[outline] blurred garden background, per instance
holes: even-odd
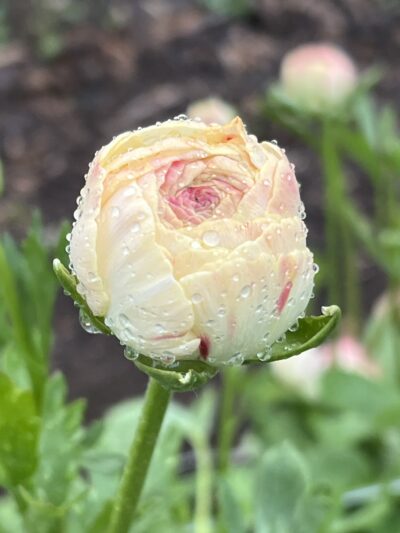
[[[147,378],[122,356],[122,349],[114,338],[87,334],[81,327],[73,303],[59,292],[50,265],[56,253],[64,258],[65,237],[88,166],[96,150],[117,134],[186,113],[192,102],[213,96],[231,105],[259,140],[277,140],[295,166],[307,215],[308,242],[320,268],[310,312],[319,314],[321,305],[340,304],[344,317],[335,343],[318,354],[325,362],[322,369],[302,355],[290,370],[251,370],[241,379],[232,374],[236,401],[240,398],[236,421],[230,420],[227,440],[235,446],[235,470],[218,484],[216,501],[202,490],[212,486],[210,468],[217,431],[218,406],[216,382],[204,393],[182,395],[170,418],[171,428],[180,419],[175,439],[162,441],[172,458],[161,479],[151,478],[147,504],[165,502],[157,516],[166,533],[189,521],[187,512],[196,500],[196,533],[211,531],[277,533],[317,532],[392,533],[400,530],[400,232],[400,140],[398,135],[400,80],[400,4],[395,0],[101,0],[4,0],[0,6],[0,230],[4,255],[0,255],[0,283],[4,284],[0,304],[1,370],[23,389],[26,381],[19,368],[18,351],[36,347],[51,370],[61,370],[68,386],[67,400],[87,399],[87,405],[73,403],[70,412],[62,392],[47,391],[49,413],[65,404],[65,420],[60,423],[60,439],[73,439],[64,463],[73,465],[66,473],[58,463],[52,463],[52,481],[45,478],[46,460],[57,454],[58,442],[49,445],[41,467],[42,492],[35,494],[28,483],[15,501],[34,508],[21,528],[5,498],[0,506],[0,532],[102,532],[110,495],[104,487],[120,472],[117,457],[128,437],[112,440],[129,422],[130,411],[117,407],[101,437],[99,425],[81,429],[122,400],[143,394]],[[334,109],[304,109],[285,96],[279,85],[280,64],[286,53],[302,43],[331,42],[348,53],[358,69],[359,84],[346,103]],[[306,506],[279,529],[262,529],[263,511],[254,511],[251,505],[265,506],[250,494],[257,464],[252,459],[288,439],[287,451],[272,451],[263,464],[284,494],[293,481],[304,488]],[[11,491],[41,464],[37,456],[14,476],[10,456],[0,447],[0,482]],[[70,479],[83,468],[82,484],[92,478],[103,488],[68,515],[83,486],[70,488]],[[190,490],[190,479],[177,474],[192,473],[196,462],[201,476]],[[28,371],[40,382],[43,371],[27,358]],[[155,532],[158,522],[145,522],[132,531]],[[257,495],[271,488],[261,476],[256,483]],[[286,484],[273,464],[288,466]],[[214,515],[218,508],[218,526],[210,529],[207,514]],[[175,488],[169,501],[164,495],[172,478]],[[177,459],[176,451],[192,449],[196,452]],[[281,509],[299,504],[289,495]],[[83,526],[82,517],[88,504],[92,510]],[[0,414],[20,409],[9,403]],[[187,490],[186,506],[177,502]],[[46,497],[53,507],[48,520]],[[59,495],[52,494],[63,478]],[[104,459],[104,470],[94,468]],[[184,406],[194,401],[192,412]],[[251,469],[241,468],[249,460]]]
[[[38,207],[42,213],[48,240],[53,239],[62,220],[70,220],[88,165],[97,149],[118,133],[184,113],[191,101],[210,96],[219,96],[234,105],[253,133],[266,140],[276,139],[286,148],[302,186],[302,197],[307,209],[310,247],[314,250],[323,244],[323,191],[320,164],[310,149],[285,128],[278,126],[263,113],[264,93],[279,75],[279,64],[285,52],[303,42],[329,40],[345,48],[362,71],[378,64],[384,73],[375,90],[380,100],[397,106],[400,83],[399,55],[400,39],[398,28],[400,9],[395,1],[355,0],[313,2],[308,0],[231,0],[205,0],[201,2],[178,0],[113,1],[37,0],[5,0],[0,9],[0,144],[5,188],[0,205],[0,228],[21,237],[29,226],[33,210]],[[109,404],[144,389],[143,380],[120,355],[118,346],[114,340],[86,335],[79,326],[72,304],[63,298],[57,303],[54,365],[66,374],[73,397],[84,395],[89,398],[88,416],[96,416]],[[384,280],[371,261],[360,260],[363,302],[368,308],[384,288]],[[352,172],[349,185],[361,206],[369,208],[372,202],[366,180],[356,172]]]

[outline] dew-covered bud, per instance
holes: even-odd
[[[204,99],[195,101],[188,106],[187,111],[187,115],[190,119],[199,120],[207,124],[219,124],[223,125],[231,121],[236,115],[235,109],[229,104],[217,97],[211,97]]]
[[[280,76],[282,90],[299,106],[309,110],[322,111],[327,107],[333,107],[339,104],[355,89],[358,79],[357,70],[351,58],[343,51],[331,43],[312,43],[299,46],[285,55],[281,63]]]
[[[369,379],[378,379],[382,374],[381,368],[368,354],[364,346],[353,336],[347,334],[341,336],[337,341],[328,343],[317,348],[306,351],[297,357],[291,358],[271,364],[272,371],[278,379],[296,389],[308,397],[315,397],[319,394],[322,376],[330,369],[336,367],[345,372],[354,373]]]
[[[315,270],[312,254],[307,247],[303,208],[294,171],[285,154],[275,143],[261,142],[247,132],[239,117],[224,125],[211,125],[182,118],[117,136],[97,153],[87,176],[70,241],[70,261],[78,283],[77,289],[95,316],[103,317],[106,325],[127,349],[128,354],[141,354],[170,365],[182,360],[200,360],[216,366],[242,363],[264,352],[292,326],[303,313],[312,293]]]

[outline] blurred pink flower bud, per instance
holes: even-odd
[[[326,356],[331,358],[338,367],[346,371],[356,373],[365,377],[373,379],[381,377],[381,370],[378,364],[373,360],[369,356],[363,345],[354,337],[350,335],[344,335],[335,343],[330,343],[324,346],[321,346],[321,350],[325,352]]]
[[[282,60],[280,72],[281,85],[285,93],[300,106],[310,110],[322,110],[326,106],[335,106],[341,102],[355,89],[358,78],[357,70],[351,58],[343,51],[331,43],[312,43],[302,45],[287,53]]]
[[[235,109],[230,105],[224,101],[216,97],[211,97],[206,99],[198,100],[189,105],[187,109],[187,116],[191,119],[199,119],[207,124],[219,124],[223,125],[231,121],[236,115]]]
[[[274,374],[280,380],[285,383],[302,392],[305,396],[312,397],[318,396],[320,388],[321,379],[325,372],[335,366],[344,371],[357,374],[370,379],[378,379],[382,373],[378,364],[370,358],[362,344],[356,338],[349,335],[343,335],[335,342],[331,342],[314,349],[312,349],[298,356],[274,363],[270,365]]]
[[[70,261],[79,282],[78,289],[95,315],[105,317],[105,322],[122,343],[134,351],[164,361],[199,358],[215,365],[240,363],[257,355],[261,359],[270,345],[292,326],[305,309],[312,293],[314,273],[313,257],[306,244],[306,229],[302,219],[304,211],[294,170],[283,151],[275,143],[261,142],[247,132],[241,120],[237,118],[223,126],[211,126],[191,120],[170,120],[158,125],[119,135],[97,153],[90,167],[78,206],[70,243]]]

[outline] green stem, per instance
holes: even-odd
[[[238,369],[233,367],[231,368],[227,367],[222,373],[222,395],[219,421],[218,444],[218,467],[220,472],[224,472],[227,470],[229,463],[229,458],[235,427],[236,418],[234,415],[234,405],[237,373]]]
[[[342,303],[341,278],[339,270],[340,268],[340,262],[338,252],[341,246],[338,233],[337,214],[338,199],[340,198],[340,190],[338,182],[337,163],[337,154],[334,146],[332,126],[327,118],[322,125],[321,154],[325,184],[325,238],[327,261],[329,266],[328,275],[328,300],[340,304]]]
[[[207,441],[201,434],[194,441],[194,451],[196,458],[196,493],[194,519],[194,529],[195,533],[211,533],[211,521],[212,499],[212,458]]]
[[[146,394],[142,413],[131,448],[114,504],[110,522],[109,533],[127,533],[129,529],[141,494],[162,422],[171,396],[171,392],[162,387],[158,382],[150,378]]]

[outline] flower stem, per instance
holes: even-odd
[[[224,472],[228,469],[230,452],[235,429],[235,425],[236,419],[234,415],[234,405],[237,376],[237,368],[231,367],[227,367],[222,374],[222,392],[219,423],[218,446],[218,467],[220,472]]]
[[[172,393],[164,388],[155,380],[150,378],[146,394],[142,413],[130,451],[119,488],[115,499],[110,522],[109,533],[128,533],[142,490],[158,436],[167,407]]]

